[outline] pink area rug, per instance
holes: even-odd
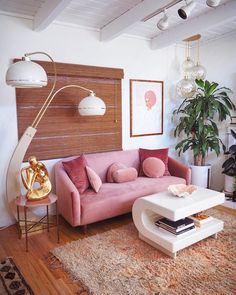
[[[236,295],[236,217],[216,210],[212,210],[207,212],[225,221],[225,227],[223,231],[218,234],[218,239],[208,238],[189,247],[179,252],[175,260],[167,256],[139,239],[137,231],[133,223],[93,236],[69,243],[63,246],[58,247],[52,250],[52,254],[59,260],[62,266],[72,277],[80,282],[85,288],[89,294],[98,295]]]

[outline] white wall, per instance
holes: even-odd
[[[120,37],[110,42],[105,43],[99,42],[99,32],[84,30],[77,27],[71,27],[54,24],[42,32],[33,32],[31,20],[22,19],[0,15],[0,50],[1,54],[0,61],[0,92],[1,96],[0,111],[0,136],[2,140],[0,148],[0,227],[12,222],[6,206],[5,193],[5,179],[7,166],[11,155],[17,142],[17,129],[15,95],[15,90],[5,84],[5,73],[13,58],[20,57],[26,52],[39,51],[44,51],[50,54],[55,61],[62,62],[80,64],[123,68],[125,76],[122,85],[122,113],[123,135],[123,148],[128,149],[141,147],[152,148],[170,147],[170,153],[175,154],[174,148],[176,141],[173,137],[173,126],[171,122],[172,109],[181,102],[175,95],[175,84],[180,78],[180,65],[185,57],[183,48],[174,46],[154,51],[150,50],[148,42],[144,40],[125,37]],[[164,134],[160,136],[154,136],[130,138],[129,133],[129,79],[164,80]],[[233,48],[235,48],[235,41],[231,39],[221,45],[222,39],[215,43],[211,43],[204,46],[201,51],[202,62],[208,69],[208,79],[214,79],[232,88],[235,83],[235,59],[233,55]],[[44,161],[51,173],[51,177],[53,180],[53,166],[56,160]],[[222,176],[217,170],[216,177],[216,185]],[[42,55],[37,58],[46,60]],[[183,156],[182,160],[187,161],[187,157]],[[214,51],[217,57],[212,56]],[[231,60],[227,58],[231,55]]]

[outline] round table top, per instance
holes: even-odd
[[[55,194],[51,193],[45,198],[40,200],[27,200],[26,196],[24,195],[19,196],[15,201],[15,202],[17,206],[26,207],[32,207],[45,206],[50,205],[56,202],[58,198],[57,197]]]

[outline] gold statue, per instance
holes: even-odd
[[[49,177],[48,172],[44,164],[40,162],[37,161],[36,157],[33,156],[28,159],[30,166],[22,168],[21,171],[21,178],[24,185],[27,190],[27,192],[26,196],[28,200],[39,200],[47,197],[51,190],[52,186]]]

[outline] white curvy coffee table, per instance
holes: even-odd
[[[217,233],[222,230],[224,225],[223,221],[215,218],[200,227],[197,227],[195,231],[185,233],[182,235],[177,237],[170,233],[156,226],[155,221],[161,217],[165,217],[173,221],[176,221],[196,213],[210,208],[223,203],[225,199],[224,193],[219,192],[199,187],[192,195],[185,198],[174,197],[170,192],[163,192],[139,198],[134,203],[132,211],[133,219],[135,225],[139,232],[139,237],[146,242],[170,256],[175,258],[178,251],[187,247],[203,239],[213,235],[217,238]]]

